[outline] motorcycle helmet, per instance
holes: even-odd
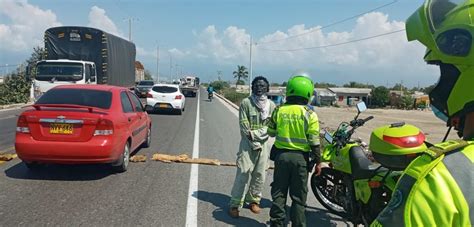
[[[308,76],[302,75],[296,75],[291,78],[288,81],[286,89],[286,97],[297,96],[310,100],[313,95],[314,86],[312,80]]]
[[[427,47],[427,50],[424,58],[427,63],[439,65],[441,73],[440,79],[433,90],[429,94],[431,104],[448,119],[447,126],[454,126],[461,132],[463,127],[457,125],[467,113],[474,111],[474,93],[471,88],[474,83],[474,55],[473,47],[474,23],[472,19],[474,16],[474,0],[426,0],[424,4],[412,15],[408,19],[406,25],[407,37],[409,41],[417,40]],[[442,115],[437,112],[437,116]]]
[[[412,125],[403,123],[396,123],[384,126],[377,128],[371,133],[370,140],[369,149],[372,153],[375,160],[383,166],[392,170],[402,170],[406,168],[411,161],[423,152],[427,150],[427,147],[424,142],[425,140],[425,135],[420,129]]]

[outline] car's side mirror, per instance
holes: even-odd
[[[357,105],[358,112],[360,113],[366,111],[367,109],[365,102],[359,102]]]

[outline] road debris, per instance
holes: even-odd
[[[0,164],[2,164],[3,163],[11,160],[17,158],[17,154],[0,154]]]
[[[152,160],[157,161],[166,162],[164,163],[177,162],[181,162],[184,160],[189,159],[189,156],[185,154],[177,155],[179,156],[171,155],[162,154],[156,153],[158,154],[153,154],[152,159]]]
[[[235,162],[221,162],[221,161],[217,159],[199,158],[189,158],[188,154],[174,155],[169,155],[157,153],[153,155],[152,160],[156,161],[160,161],[165,163],[169,163],[173,162],[178,163],[201,164],[205,165],[224,166],[230,166],[235,167],[237,166]],[[270,165],[268,169],[274,169],[274,167]]]
[[[145,155],[135,155],[131,157],[130,156],[130,161],[133,162],[145,162],[147,158]]]

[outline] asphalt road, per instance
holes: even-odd
[[[131,163],[127,172],[115,175],[106,165],[49,165],[35,172],[29,171],[18,158],[0,165],[0,226],[15,226],[19,225],[36,226],[110,226],[114,225],[123,226],[139,225],[144,226],[208,226],[265,226],[269,218],[268,214],[271,202],[269,185],[273,177],[271,169],[267,174],[267,181],[262,202],[263,210],[258,216],[245,209],[241,212],[241,219],[232,219],[227,214],[229,195],[235,175],[235,167],[195,165],[194,170],[190,164],[168,164],[152,161],[151,157],[154,153],[177,154],[185,154],[208,158],[218,159],[222,161],[235,161],[240,138],[237,111],[217,98],[208,103],[206,95],[186,99],[186,110],[181,116],[163,113],[152,115],[153,124],[151,148],[137,150],[137,154],[147,155],[148,159],[145,163]],[[333,215],[329,214],[317,202],[314,196],[309,191],[307,214],[308,226],[346,226],[350,224]],[[12,152],[14,141],[16,117],[22,110],[0,111],[0,152]],[[199,105],[199,123],[195,124]],[[200,129],[195,131],[196,124]]]

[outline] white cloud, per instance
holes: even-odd
[[[364,75],[364,80],[373,76],[385,81],[384,77],[391,81],[400,79],[394,77],[400,77],[412,75],[433,75],[435,68],[426,66],[422,59],[426,47],[416,42],[407,42],[405,32],[383,36],[372,39],[339,46],[288,52],[284,51],[268,51],[268,49],[279,50],[296,49],[337,44],[399,30],[404,29],[404,22],[398,21],[390,21],[388,15],[378,12],[374,12],[363,15],[357,19],[353,28],[347,31],[339,32],[327,32],[318,26],[307,28],[302,24],[293,26],[286,31],[277,31],[254,41],[258,44],[254,46],[253,57],[254,64],[262,68],[274,68],[281,67],[293,69],[324,69],[324,71],[339,70],[345,70],[348,74],[352,71],[357,72],[379,72],[378,75]],[[250,35],[243,29],[231,26],[219,32],[215,26],[211,25],[201,31],[193,32],[197,38],[197,44],[188,57],[210,60],[222,64],[235,65],[249,62],[249,44]],[[400,72],[401,65],[407,70]],[[277,43],[271,41],[286,39]],[[295,38],[285,39],[296,34]],[[399,71],[400,75],[395,74]]]
[[[15,52],[22,52],[30,49],[35,46],[42,46],[44,32],[47,28],[61,25],[56,16],[51,10],[43,10],[36,6],[30,4],[25,0],[2,0],[0,3],[0,14],[5,16],[10,20],[10,24],[0,24],[0,50]]]
[[[122,32],[118,29],[114,22],[108,17],[105,10],[97,6],[93,6],[90,11],[88,17],[89,21],[87,26],[97,28],[105,31],[112,34],[123,37],[123,36]]]

